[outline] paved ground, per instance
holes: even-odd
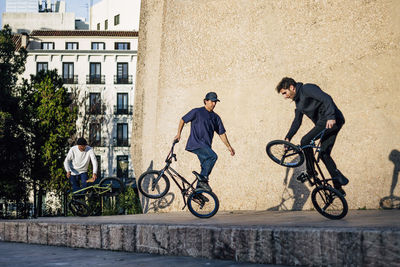
[[[33,222],[66,223],[83,223],[88,224],[93,223],[97,224],[101,223],[116,224],[128,224],[132,223],[139,224],[196,225],[225,226],[251,226],[290,227],[337,228],[379,228],[400,229],[400,210],[350,210],[345,218],[341,220],[330,220],[325,218],[315,211],[247,211],[221,212],[209,219],[198,219],[188,212],[179,212],[131,215],[110,216],[76,217],[59,217],[32,219]],[[26,222],[31,220],[22,220]]]
[[[4,267],[15,266],[21,267],[56,266],[104,266],[121,267],[125,266],[140,267],[164,267],[166,266],[173,267],[177,266],[182,267],[201,267],[205,266],[220,267],[225,267],[236,266],[240,267],[277,266],[275,265],[268,265],[244,263],[239,263],[231,261],[215,260],[188,257],[166,256],[110,251],[104,250],[82,249],[59,247],[17,243],[0,242],[0,266]]]

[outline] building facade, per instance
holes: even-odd
[[[90,30],[130,30],[137,31],[139,28],[139,21],[141,0],[104,0],[93,5],[90,10],[90,17],[89,22],[90,26]]]
[[[63,77],[64,85],[78,101],[80,114],[77,123],[77,136],[83,136],[88,140],[89,145],[93,147],[99,163],[98,177],[115,176],[125,179],[134,177],[130,152],[130,143],[132,122],[137,50],[137,32],[130,31],[34,31],[29,35],[28,54],[24,78],[28,79],[31,75],[43,70],[57,69],[59,74]]]
[[[88,29],[90,25],[81,19],[76,19],[74,13],[66,12],[66,5],[65,1],[55,1],[49,0],[45,1],[29,0],[6,0],[6,11],[2,16],[2,27],[8,24],[14,33],[29,33],[34,30],[61,30]]]

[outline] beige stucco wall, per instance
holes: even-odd
[[[294,181],[293,172],[275,164],[266,155],[265,146],[268,141],[283,138],[290,126],[294,113],[294,104],[278,95],[273,89],[283,76],[289,76],[298,81],[316,83],[333,98],[346,117],[346,123],[339,136],[332,154],[338,166],[351,181],[345,189],[350,208],[378,208],[380,199],[390,194],[390,188],[395,186],[394,195],[400,196],[400,181],[395,185],[397,174],[394,162],[399,166],[400,134],[400,95],[398,86],[400,82],[400,0],[372,1],[329,1],[317,0],[291,1],[205,0],[201,1],[181,0],[143,0],[141,10],[134,126],[132,137],[132,157],[137,178],[147,168],[160,169],[176,132],[179,119],[192,108],[202,106],[202,100],[208,91],[216,91],[221,101],[214,110],[222,117],[230,141],[237,154],[232,158],[219,138],[215,135],[213,147],[219,158],[211,176],[211,184],[221,203],[221,210],[264,210],[276,207],[285,199],[289,198],[279,209],[311,209],[310,187]],[[201,170],[196,156],[184,150],[190,127],[186,125],[183,132],[182,142],[177,145],[178,162],[172,165],[192,179],[191,170]],[[143,199],[145,209],[163,211],[180,210],[182,202],[176,186],[172,185],[166,200],[156,202]],[[305,117],[302,127],[293,140],[296,144],[312,125]]]

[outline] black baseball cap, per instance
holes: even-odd
[[[205,99],[206,100],[210,100],[216,102],[218,101],[219,103],[220,101],[218,98],[216,93],[214,92],[210,92],[206,94]]]
[[[78,145],[87,145],[87,142],[85,138],[81,137],[79,139],[78,137],[77,144]]]

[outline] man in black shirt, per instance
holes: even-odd
[[[337,107],[330,96],[322,91],[316,84],[308,84],[298,83],[292,78],[284,77],[276,87],[277,92],[281,94],[287,99],[292,99],[296,103],[295,117],[287,134],[285,140],[290,141],[292,137],[296,134],[301,125],[304,114],[312,120],[315,125],[301,140],[301,146],[308,145],[313,138],[324,129],[327,129],[321,141],[321,147],[320,156],[333,180],[334,186],[337,189],[345,196],[345,192],[341,187],[349,182],[337,168],[335,163],[330,155],[338,133],[345,122],[343,114]],[[306,162],[307,171],[306,175],[311,176],[316,176],[313,161],[313,152],[312,148],[305,148],[304,151]]]

